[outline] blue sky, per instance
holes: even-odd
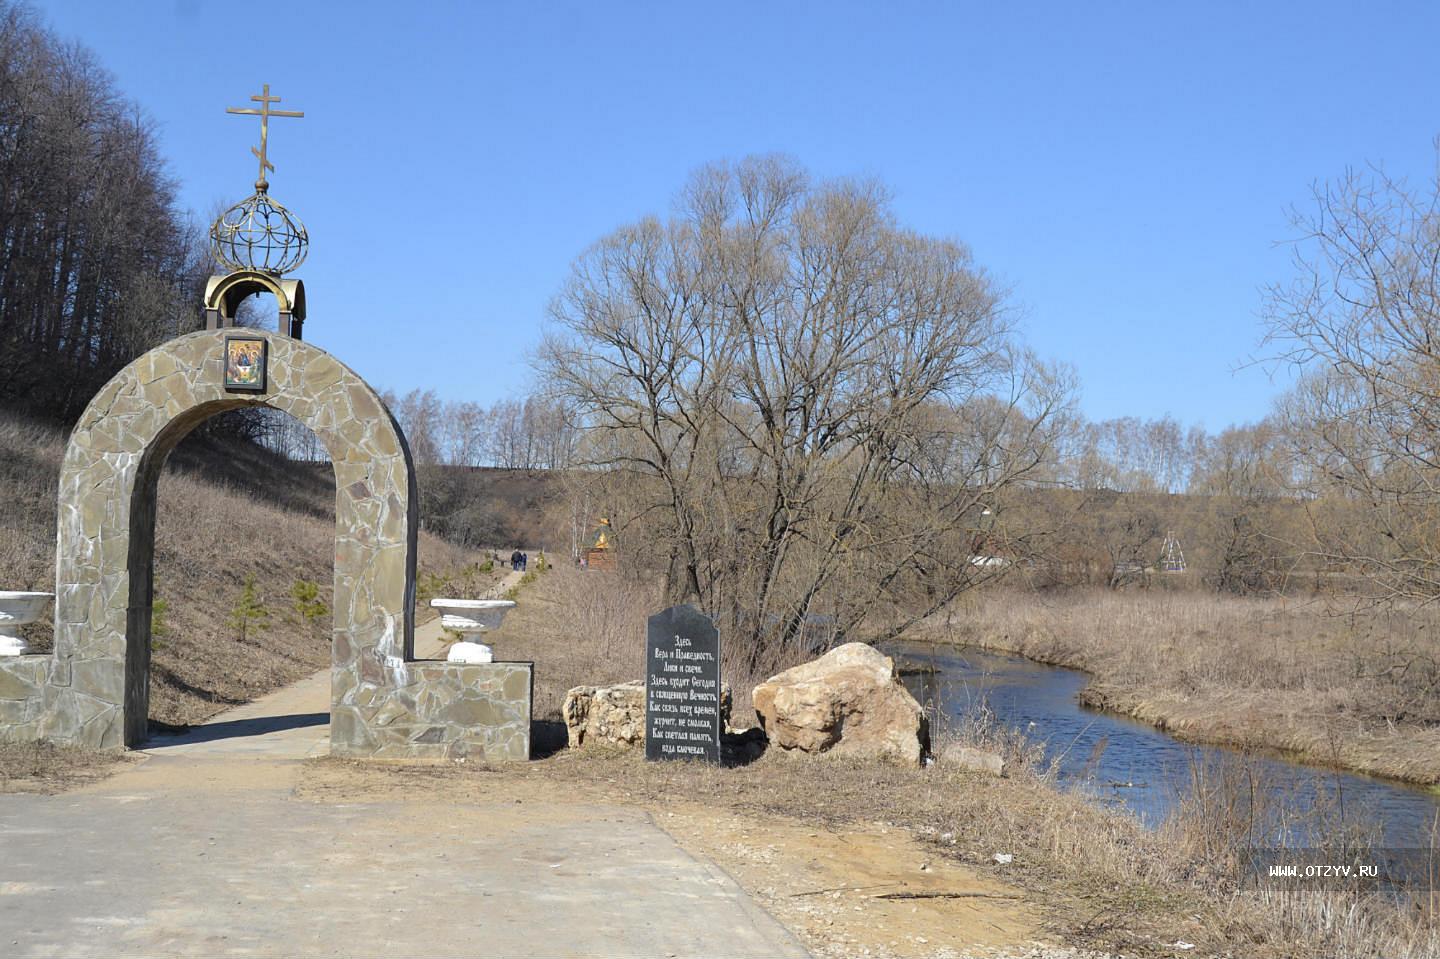
[[[1258,351],[1261,286],[1290,276],[1286,207],[1306,201],[1312,184],[1371,161],[1417,181],[1433,175],[1440,114],[1434,45],[1440,34],[1440,3],[711,3],[221,3],[208,0],[56,0],[35,5],[55,32],[91,47],[127,93],[153,114],[183,202],[201,216],[250,192],[259,122],[225,115],[266,83],[306,119],[273,121],[271,194],[301,215],[312,237],[312,256],[300,271],[310,300],[306,337],[338,355],[380,388],[434,387],[444,397],[489,402],[528,387],[527,357],[572,258],[611,228],[666,209],[690,170],[708,161],[770,151],[790,154],[818,175],[875,175],[891,187],[900,219],[921,231],[962,239],[1012,291],[1027,342],[1044,356],[1074,364],[1083,385],[1081,408],[1091,417],[1172,415],[1213,429],[1261,417],[1288,377],[1243,364]]]

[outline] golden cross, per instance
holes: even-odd
[[[268,83],[263,85],[262,95],[251,95],[250,100],[261,103],[261,109],[245,108],[227,108],[227,114],[248,115],[256,115],[261,117],[261,143],[259,149],[252,147],[251,152],[259,159],[259,177],[256,183],[257,190],[264,192],[268,187],[266,172],[274,172],[275,168],[267,159],[268,121],[270,117],[302,118],[305,114],[300,111],[283,111],[270,109],[270,103],[280,103],[282,98],[270,96]]]

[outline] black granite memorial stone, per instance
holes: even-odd
[[[667,609],[648,618],[646,653],[646,756],[647,760],[698,759],[720,762],[721,713],[720,638],[714,622],[690,604]]]

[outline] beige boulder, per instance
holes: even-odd
[[[568,745],[573,748],[596,743],[617,746],[630,746],[643,744],[645,737],[645,684],[642,679],[606,686],[582,686],[569,689],[562,707],[562,715],[566,724]],[[720,711],[723,724],[728,727],[732,699],[729,684],[722,684]]]
[[[570,749],[587,744],[632,745],[643,743],[645,723],[645,686],[642,680],[607,686],[580,686],[568,690],[562,709]]]
[[[813,753],[883,758],[918,764],[928,748],[928,726],[921,707],[899,680],[893,660],[868,645],[850,642],[815,660],[787,670],[755,687],[753,697],[756,713],[772,746]]]

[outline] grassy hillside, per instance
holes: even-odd
[[[536,470],[422,465],[418,476],[422,494],[422,526],[453,543],[476,547],[505,547],[507,553],[512,544],[557,555],[568,551],[570,533],[561,501],[565,493],[562,474]]]
[[[293,463],[262,450],[194,435],[175,451],[161,479],[156,539],[156,611],[152,667],[151,720],[177,725],[190,724],[326,667],[330,661],[330,601],[333,574],[334,480],[329,467]],[[0,417],[0,588],[53,590],[58,477],[66,437],[60,429],[6,413]],[[480,573],[473,563],[482,557],[422,533],[419,558],[422,592],[453,588],[474,596],[488,588],[498,576]],[[27,638],[39,649],[50,648],[50,626],[38,623]],[[246,603],[246,582],[253,584]]]

